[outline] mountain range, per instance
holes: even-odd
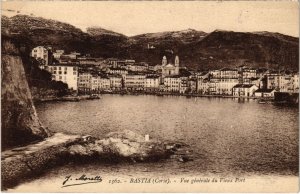
[[[261,67],[297,70],[299,69],[299,38],[271,32],[238,32],[218,30],[208,33],[192,29],[188,29],[180,31],[174,31],[142,34],[130,37],[122,34],[104,29],[100,27],[89,27],[86,32],[69,24],[53,20],[25,15],[17,15],[9,18],[5,16],[1,16],[1,27],[2,33],[10,34],[19,38],[30,49],[39,45],[47,45],[51,46],[55,49],[63,49],[67,52],[76,51],[83,53],[88,53],[95,57],[111,58],[134,59],[137,61],[145,61],[152,65],[160,64],[163,56],[166,55],[170,62],[174,62],[175,55],[179,56],[182,65],[192,69],[199,70],[213,69],[225,67],[234,67],[245,64],[254,67]]]

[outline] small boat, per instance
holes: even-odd
[[[257,102],[260,104],[266,104],[266,101],[263,101],[261,100]]]
[[[92,94],[86,99],[92,100],[96,99],[100,99],[100,96],[96,94]]]

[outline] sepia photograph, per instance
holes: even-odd
[[[8,193],[36,192],[41,193],[66,193],[70,192],[83,193],[158,193],[238,192],[242,193],[259,192],[299,192],[299,1],[1,1],[1,191]]]

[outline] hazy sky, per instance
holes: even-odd
[[[241,2],[233,1],[229,2],[219,1],[214,2],[186,1],[144,1],[140,2],[136,1],[129,1],[125,2],[115,1],[104,1],[98,2],[94,1],[90,2],[84,1],[57,1],[39,2],[35,1],[25,2],[2,2],[2,14],[7,15],[15,15],[16,12],[5,11],[8,9],[20,11],[20,14],[30,14],[69,23],[85,31],[86,27],[93,26],[99,26],[103,28],[128,35],[134,35],[144,33],[167,31],[183,30],[189,28],[210,32],[216,29],[239,31],[263,31],[278,32],[289,35],[295,36],[299,37],[299,14],[297,1],[279,1]]]

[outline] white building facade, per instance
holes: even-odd
[[[44,61],[44,65],[49,65],[49,59],[48,61],[49,55],[48,51],[45,47],[41,46],[40,46],[33,48],[31,53],[31,57],[32,57],[36,59],[42,59]]]
[[[56,81],[61,81],[64,83],[68,84],[68,88],[72,90],[76,90],[77,92],[78,86],[78,68],[77,66],[69,65],[50,65],[52,66],[47,66],[46,69],[47,70],[52,74],[52,79]]]

